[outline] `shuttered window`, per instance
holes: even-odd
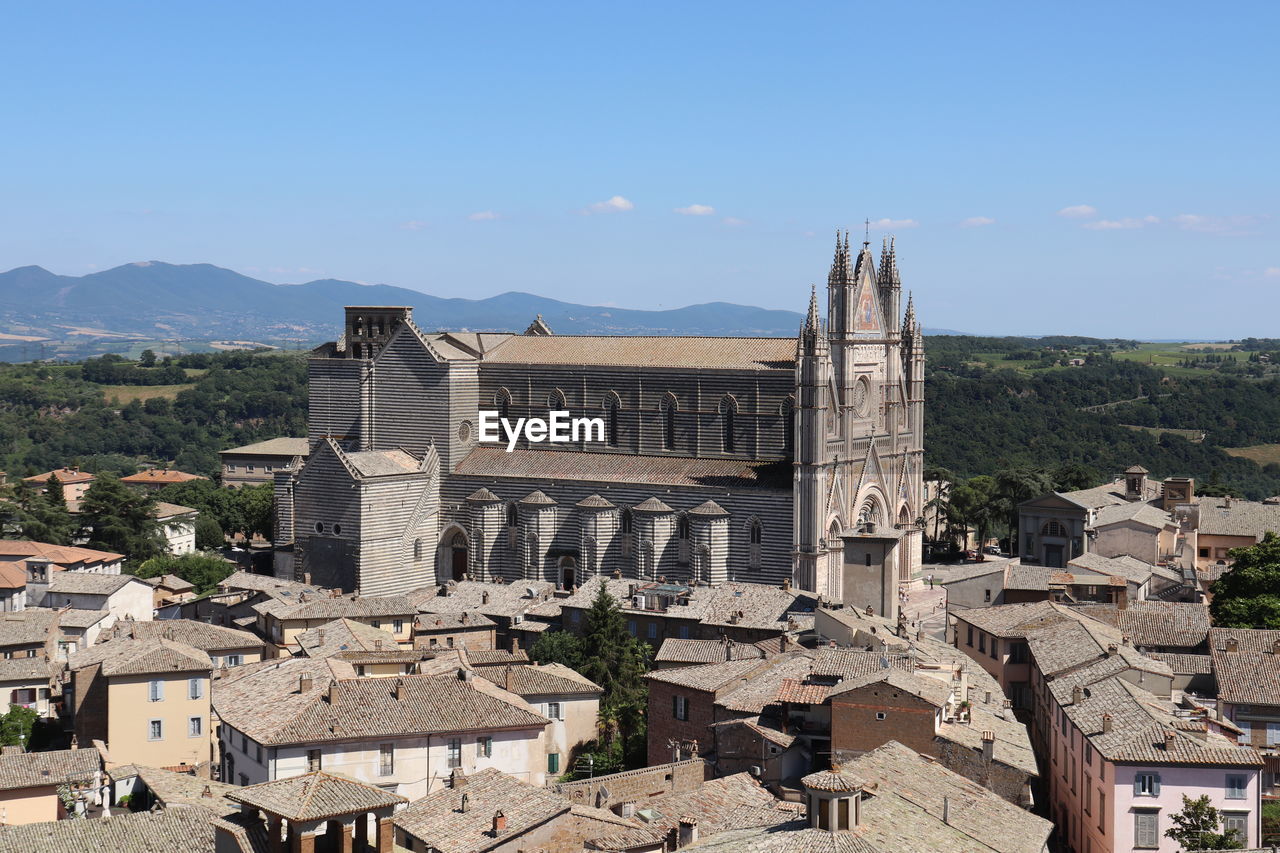
[[[1142,796],[1159,797],[1161,786],[1159,774],[1153,773],[1140,773],[1135,776],[1133,793],[1135,797]]]
[[[1136,811],[1134,815],[1135,827],[1135,847],[1141,849],[1158,849],[1160,844],[1159,827],[1159,813],[1155,811]]]

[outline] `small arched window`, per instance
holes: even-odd
[[[748,523],[748,563],[751,568],[759,568],[762,561],[761,553],[762,533],[762,524],[758,518],[752,518]]]
[[[730,395],[726,395],[720,402],[718,409],[721,421],[721,433],[722,451],[728,453],[735,452],[735,422],[738,405],[736,400]]]
[[[494,400],[494,404],[501,418],[509,419],[511,407],[512,399],[510,392],[505,388],[501,388],[495,393]]]
[[[506,516],[507,538],[508,547],[514,547],[517,541],[519,518],[518,506],[516,502],[512,501],[506,505]]]
[[[634,517],[630,508],[624,508],[621,512],[619,518],[619,532],[621,539],[621,552],[625,557],[629,557],[633,551],[632,542],[634,527]]]
[[[548,411],[567,410],[567,401],[564,392],[559,389],[555,389],[548,395],[547,402]]]
[[[677,400],[673,394],[668,393],[659,404],[659,408],[662,413],[662,425],[663,429],[662,442],[664,450],[674,450],[676,443],[676,414],[678,407]]]
[[[602,406],[605,412],[605,437],[607,445],[616,448],[619,444],[619,414],[621,405],[620,399],[616,393],[610,392],[604,399]]]
[[[691,537],[690,522],[688,516],[683,513],[677,516],[676,525],[677,551],[677,561],[682,565],[689,565],[691,556]]]
[[[421,561],[423,557],[423,543],[421,538],[419,538],[414,540],[413,547],[413,559],[416,561]]]

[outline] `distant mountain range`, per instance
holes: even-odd
[[[0,344],[40,338],[56,341],[119,338],[185,341],[248,340],[271,344],[316,342],[337,336],[344,305],[403,305],[415,308],[415,320],[425,329],[521,331],[538,315],[557,333],[789,336],[796,333],[803,319],[801,313],[716,302],[658,311],[580,305],[521,292],[509,292],[483,299],[444,298],[405,288],[327,279],[292,285],[276,285],[209,264],[177,265],[154,261],[129,264],[79,277],[57,275],[37,266],[20,267],[0,274]],[[925,330],[936,335],[946,330]]]

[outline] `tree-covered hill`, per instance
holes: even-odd
[[[1109,477],[1136,463],[1145,466],[1157,477],[1194,476],[1201,484],[1217,484],[1237,495],[1256,499],[1280,493],[1280,465],[1260,466],[1249,460],[1230,456],[1219,447],[1275,441],[1275,414],[1280,407],[1280,397],[1264,383],[1211,375],[1189,379],[1170,377],[1158,369],[1129,361],[1102,359],[1078,368],[1027,373],[1010,369],[993,370],[943,357],[942,364],[931,364],[926,374],[926,463],[965,478],[1018,466],[1052,467],[1068,463],[1082,463]],[[1181,435],[1136,429],[1133,425],[1209,430],[1209,439],[1196,443]],[[1090,412],[1084,408],[1147,397],[1149,402],[1114,405]],[[1222,412],[1237,413],[1229,422]]]
[[[46,364],[0,365],[0,468],[15,478],[77,463],[87,470],[129,473],[148,464],[170,463],[189,472],[212,477],[218,470],[217,450],[283,435],[305,435],[306,396],[305,360],[297,355],[237,352],[186,356],[145,367],[110,356],[78,364]],[[170,386],[173,378],[188,379],[182,390],[120,405],[107,397],[121,386]]]

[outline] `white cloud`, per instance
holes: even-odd
[[[1270,278],[1280,278],[1280,266],[1273,266],[1265,269],[1264,276]]]
[[[417,220],[411,220],[403,223],[399,226],[401,230],[414,231],[422,230],[428,227],[428,222]]]
[[[918,221],[911,219],[901,219],[897,220],[888,218],[883,218],[869,222],[871,228],[880,229],[913,228],[918,226]]]
[[[980,216],[976,217],[971,217],[964,220],[959,225],[966,228],[981,227],[991,225],[996,222],[993,218]]]
[[[689,216],[702,216],[713,215],[715,211],[714,207],[700,204],[692,204],[688,206],[675,208],[673,211],[679,214]]]
[[[620,195],[615,195],[607,200],[592,204],[588,207],[587,212],[592,213],[608,213],[634,210],[634,204],[626,198]]]
[[[1092,206],[1083,204],[1064,207],[1057,212],[1059,216],[1070,218],[1082,218],[1095,215],[1098,211]]]
[[[1093,222],[1085,223],[1082,227],[1092,230],[1124,230],[1139,229],[1149,225],[1159,224],[1160,218],[1151,215],[1139,218],[1129,217],[1117,220],[1100,220]]]
[[[725,217],[722,221],[724,225],[733,226],[743,226],[748,224],[746,220],[735,217]]]
[[[470,214],[467,218],[471,221],[487,221],[500,219],[501,215],[492,210],[486,210]]]
[[[1257,223],[1259,218],[1254,216],[1243,215],[1227,216],[1207,216],[1191,214],[1181,214],[1170,219],[1179,228],[1183,230],[1205,233],[1222,234],[1240,234],[1249,232],[1242,230]]]

